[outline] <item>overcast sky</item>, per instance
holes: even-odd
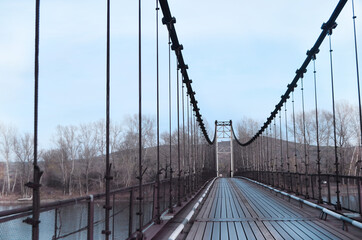
[[[306,57],[306,51],[312,47],[320,32],[322,23],[327,21],[338,2],[337,0],[307,0],[301,1],[279,0],[260,0],[256,1],[234,0],[215,1],[211,0],[169,0],[172,15],[177,18],[176,29],[180,42],[184,47],[183,53],[203,117],[211,126],[215,120],[232,120],[236,122],[245,116],[263,122],[269,115]],[[105,118],[106,1],[94,0],[41,0],[40,40],[40,69],[39,132],[41,145],[46,147],[57,125],[76,125]],[[20,132],[33,132],[34,43],[34,1],[24,0],[0,0],[0,121],[18,128]],[[123,121],[124,117],[138,112],[138,1],[111,1],[111,121]],[[357,105],[357,98],[351,1],[350,0],[337,21],[338,25],[332,36],[337,101],[345,100]],[[143,110],[149,116],[156,118],[155,1],[142,1]],[[167,131],[168,115],[168,69],[167,34],[166,27],[160,24],[161,116],[162,129]],[[317,57],[318,91],[321,108],[331,109],[330,77],[328,45],[326,41],[321,47],[321,52]],[[305,77],[306,109],[313,109],[313,71],[310,67]],[[357,28],[360,56],[362,43],[361,14],[362,10],[361,1],[356,0]],[[175,57],[172,52],[173,69],[172,74],[175,83]],[[173,85],[173,103],[175,107],[175,84]],[[295,97],[300,99],[299,90]],[[301,109],[301,101],[296,108]]]

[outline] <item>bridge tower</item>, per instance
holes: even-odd
[[[225,170],[225,164],[229,165],[230,166],[227,166],[229,176],[232,177],[234,176],[234,168],[233,147],[233,134],[232,129],[231,120],[229,121],[215,121],[216,137],[215,141],[216,143],[216,167],[217,175],[218,177],[224,168]],[[228,139],[230,143],[229,147],[225,144],[222,143],[224,142],[218,143],[219,139]],[[225,161],[220,161],[220,156],[222,156],[221,160],[225,160],[225,155],[230,155],[230,164],[229,164]],[[221,170],[220,167],[220,163],[224,163],[221,166]]]

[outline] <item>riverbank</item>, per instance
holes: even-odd
[[[52,189],[43,189],[43,191],[41,191],[41,203],[44,203],[57,201],[75,198],[83,196],[87,196],[86,195],[86,194],[81,195],[79,194],[74,194],[70,195],[68,194],[64,194],[63,191],[56,190]],[[4,195],[0,195],[0,205],[31,205],[32,203],[32,196],[26,196],[18,194],[12,193],[10,194]],[[93,193],[91,193],[87,194],[88,195]]]

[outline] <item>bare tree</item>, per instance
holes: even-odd
[[[106,125],[104,120],[100,120],[94,123],[94,127],[96,142],[97,155],[99,156],[99,160],[103,163],[104,161],[105,163],[106,142]],[[102,168],[96,168],[95,171],[98,177],[98,182],[100,190],[101,189],[103,189],[104,178],[105,174],[105,167],[101,167]],[[101,164],[101,166],[105,165]]]
[[[56,145],[61,150],[62,154],[60,165],[63,175],[63,179],[66,190],[69,195],[72,195],[73,189],[73,176],[75,168],[75,161],[77,157],[79,146],[77,139],[77,130],[78,130],[76,126],[60,126],[60,124],[57,128]]]
[[[352,132],[352,142],[355,144],[353,152],[350,166],[349,170],[348,175],[353,175],[358,176],[360,175],[361,161],[361,150],[362,152],[361,145],[361,132],[362,130],[360,124],[360,116],[358,106],[355,106],[353,109],[351,126],[353,131]],[[355,172],[354,173],[354,174],[351,173]]]
[[[350,141],[352,137],[352,121],[353,107],[347,102],[343,101],[336,104],[336,128],[337,142],[339,149],[338,153],[340,160],[340,168],[341,174],[347,174],[348,169],[350,162],[347,162],[347,156],[351,143]]]
[[[119,171],[123,177],[123,183],[127,186],[132,183],[136,175],[136,169],[138,161],[138,148],[139,144],[138,131],[138,115],[135,115],[127,117],[124,122],[125,129],[122,143],[120,146],[119,160],[122,167]],[[154,164],[150,161],[149,150],[155,146],[155,136],[154,121],[151,117],[147,116],[142,116],[142,147],[143,165],[143,169],[147,169],[146,174],[150,173],[150,169],[154,168]]]
[[[2,194],[9,193],[10,193],[11,189],[11,174],[10,163],[12,155],[12,144],[15,134],[16,131],[14,127],[5,125],[0,123],[0,153],[5,161],[4,177],[3,181]]]
[[[80,168],[78,172],[78,182],[79,192],[82,193],[82,189],[83,183],[85,186],[85,191],[87,195],[89,193],[90,183],[89,175],[91,170],[92,163],[95,159],[97,155],[97,149],[95,125],[93,124],[81,124],[79,128],[79,135],[77,139],[79,147],[79,156]],[[83,181],[83,174],[85,179]]]
[[[121,158],[119,153],[121,149],[123,129],[122,128],[122,124],[117,122],[111,122],[110,127],[110,152],[111,152],[110,156],[112,164],[112,168],[113,172],[112,174],[114,178],[113,184],[117,186],[117,187],[121,187],[123,182],[119,180],[122,178],[120,169],[124,166],[120,160]]]
[[[26,197],[28,196],[29,188],[24,187],[24,184],[30,181],[32,174],[33,152],[33,137],[28,133],[26,133],[21,136],[18,136],[14,137],[13,142],[13,149],[15,156],[16,161],[20,164],[20,184],[21,194]]]

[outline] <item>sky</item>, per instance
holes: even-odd
[[[261,0],[257,1],[235,0],[218,1],[214,0],[169,0],[171,12],[177,21],[175,25],[179,40],[184,47],[183,54],[203,118],[212,126],[215,120],[232,120],[237,123],[243,116],[264,122],[277,103],[306,57],[306,51],[312,47],[320,33],[322,23],[328,20],[338,1],[314,0],[295,1],[285,0]],[[94,0],[42,0],[40,12],[39,138],[41,146],[49,146],[57,125],[75,125],[105,119],[106,41],[106,1]],[[27,0],[0,0],[0,118],[0,122],[16,127],[19,132],[33,132],[34,78],[34,34],[35,2]],[[111,119],[115,122],[124,122],[125,117],[138,113],[138,1],[111,1]],[[333,60],[336,100],[357,104],[357,89],[351,0],[349,1],[337,20],[338,26],[332,34]],[[156,20],[155,1],[144,1],[142,3],[142,97],[143,113],[156,119]],[[168,125],[168,34],[165,26],[161,23],[162,14],[160,10],[159,36],[160,68],[161,131],[167,131]],[[328,41],[324,41],[316,60],[319,104],[321,108],[331,109],[331,95]],[[309,67],[305,80],[306,110],[314,108],[313,69]],[[176,68],[175,57],[172,52],[172,125],[176,127]],[[361,23],[362,1],[356,0],[355,5],[358,46],[359,55],[362,55],[362,27]],[[296,111],[301,110],[301,101],[296,101]],[[296,100],[301,98],[300,88],[295,93]]]

